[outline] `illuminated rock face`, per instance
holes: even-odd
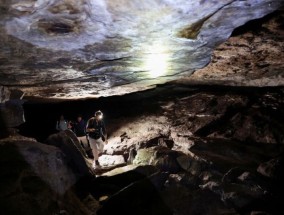
[[[278,11],[265,17],[259,23],[259,20],[254,20],[237,29],[229,39],[220,45],[214,50],[210,64],[203,68],[198,70],[190,76],[176,82],[189,83],[197,82],[197,83],[236,86],[255,86],[259,87],[266,86],[284,86],[284,81],[283,76],[284,66],[283,62],[284,56],[283,26],[282,21],[284,18],[284,12]]]
[[[206,1],[186,0],[146,0],[142,1],[134,0],[100,0],[96,1],[86,0],[52,0],[8,1],[0,0],[1,6],[1,13],[0,38],[3,43],[0,50],[0,85],[10,86],[10,88],[21,88],[28,96],[50,98],[80,98],[105,96],[128,93],[153,87],[153,85],[190,76],[192,72],[207,65],[210,61],[211,54],[214,48],[228,38],[234,29],[252,19],[260,18],[282,6],[284,1],[274,0],[252,0],[244,1],[228,0],[220,1],[210,0]]]

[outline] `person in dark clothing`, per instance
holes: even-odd
[[[76,135],[80,143],[85,150],[89,148],[89,145],[86,134],[86,123],[84,119],[83,119],[81,115],[78,115],[77,117],[77,121],[73,123],[72,129],[73,131]]]
[[[104,145],[105,144],[107,144],[107,137],[105,125],[102,119],[103,118],[103,114],[101,111],[97,111],[96,113],[95,111],[95,116],[89,119],[87,123],[86,130],[88,134],[88,137],[89,141],[93,154],[94,157],[93,168],[96,168],[100,166],[98,159],[99,158],[99,154],[103,151]]]

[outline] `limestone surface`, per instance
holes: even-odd
[[[97,1],[85,0],[76,1],[72,0],[46,0],[8,1],[0,0],[0,6],[0,38],[1,42],[0,55],[0,85],[23,90],[26,96],[49,98],[63,98],[67,99],[119,95],[151,88],[158,84],[189,76],[197,69],[203,68],[210,62],[212,51],[220,44],[229,38],[234,29],[244,24],[250,20],[260,18],[278,9],[283,5],[283,1],[275,0],[250,0],[246,1],[228,0],[220,1],[210,0],[206,1],[186,0],[146,0],[142,1],[134,0],[101,0]]]

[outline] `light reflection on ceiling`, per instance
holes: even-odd
[[[215,47],[229,38],[233,30],[250,20],[260,18],[274,11],[282,6],[284,2],[277,0],[249,0],[245,1],[231,0],[218,1],[214,0],[138,0],[99,0],[95,1],[87,0],[27,0],[23,1],[17,0],[10,1],[0,0],[1,6],[0,39],[2,43],[0,49],[0,62],[6,62],[0,64],[0,84],[15,89],[20,89],[25,92],[26,96],[50,98],[80,98],[118,95],[145,89],[160,84],[186,76],[190,76],[196,70],[204,67],[210,62],[211,54]]]
[[[168,70],[169,68],[170,54],[166,47],[158,43],[159,44],[154,44],[153,46],[148,48],[149,50],[145,52],[145,58],[142,66],[142,70],[144,70],[147,72],[147,76],[151,78],[158,78],[158,77],[167,75]]]

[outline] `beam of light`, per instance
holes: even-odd
[[[143,66],[142,64],[143,70],[144,70],[148,72],[148,76],[151,78],[156,78],[167,74],[169,68],[169,64],[170,56],[168,51],[164,46],[160,45],[153,45],[152,47],[148,49],[148,51],[144,54],[146,55],[144,59]]]

